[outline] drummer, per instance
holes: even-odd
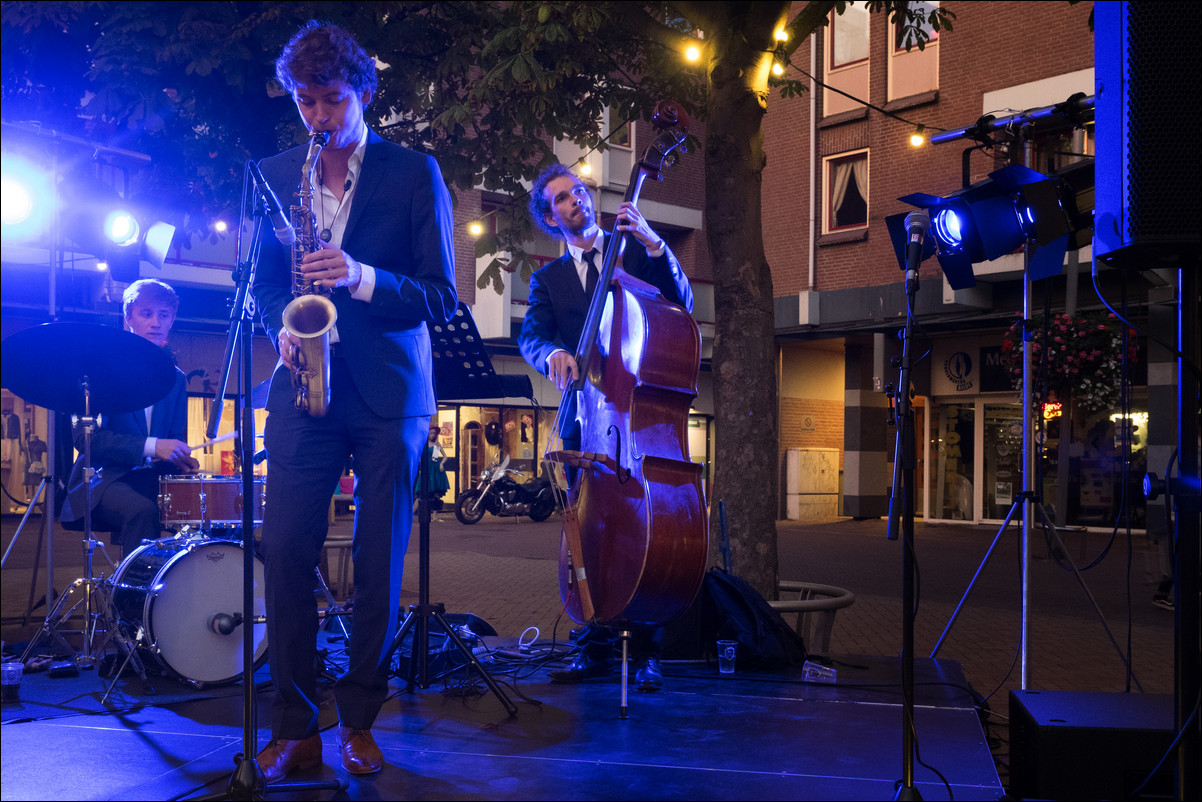
[[[160,475],[198,472],[199,464],[187,443],[186,375],[176,365],[173,389],[162,399],[145,410],[109,415],[99,409],[98,426],[93,432],[91,444],[92,466],[96,470],[91,483],[92,531],[110,531],[113,543],[121,546],[126,557],[145,539],[156,539],[162,534],[157,501]],[[163,348],[178,312],[179,297],[171,286],[156,279],[141,279],[128,286],[123,295],[124,322],[129,331]],[[75,424],[75,447],[81,452],[71,471],[61,515],[61,523],[68,529],[82,529],[87,502],[83,461],[83,428]]]

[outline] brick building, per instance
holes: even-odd
[[[777,336],[781,350],[780,447],[785,515],[815,492],[790,465],[801,455],[838,449],[841,513],[859,517],[886,515],[895,439],[884,388],[897,380],[898,335],[907,314],[903,275],[884,220],[915,208],[897,199],[915,192],[944,197],[1008,164],[1024,162],[1045,174],[1094,153],[1092,115],[1079,127],[1024,129],[1020,139],[1001,129],[988,150],[969,137],[913,148],[907,140],[920,124],[927,135],[973,126],[986,113],[1000,118],[1094,94],[1094,44],[1088,3],[953,2],[954,31],[941,33],[922,51],[899,48],[889,18],[853,6],[795,49],[789,77],[802,79],[812,90],[792,98],[770,97],[765,125],[764,240],[774,279]],[[1002,520],[1021,488],[1021,399],[1002,363],[1003,335],[1023,308],[1024,263],[1021,248],[975,266],[976,287],[953,291],[934,257],[923,262],[915,302],[917,344],[911,385],[915,401],[918,466],[916,513],[931,520]],[[1118,409],[1088,411],[1076,403],[1049,424],[1041,466],[1044,504],[1060,524],[1107,525],[1114,519],[1122,489],[1115,436]],[[1060,276],[1032,283],[1033,309],[1084,314],[1103,309],[1090,281],[1090,247],[1069,251]],[[1123,289],[1113,270],[1100,275],[1103,296],[1115,303],[1125,289],[1139,318],[1157,318],[1155,279],[1130,281]],[[1130,414],[1137,429],[1132,464],[1142,464],[1148,453],[1147,361],[1133,365],[1136,391]]]

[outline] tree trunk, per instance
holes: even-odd
[[[714,268],[715,332],[712,363],[716,426],[715,479],[711,502],[712,564],[722,562],[716,555],[721,535],[717,504],[725,501],[733,571],[751,584],[766,598],[775,600],[778,568],[776,517],[778,505],[778,412],[772,276],[764,254],[761,225],[761,175],[765,164],[761,127],[766,105],[771,54],[748,43],[769,32],[761,47],[771,48],[771,31],[784,22],[790,3],[722,4],[739,16],[723,29],[729,33],[710,40],[715,50],[709,67],[709,103],[705,146],[706,190],[705,225]]]

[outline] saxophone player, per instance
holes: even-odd
[[[397,625],[403,563],[412,521],[413,486],[434,405],[429,325],[448,322],[456,310],[451,201],[435,159],[382,139],[365,124],[364,113],[377,86],[375,61],[345,30],[311,20],[291,39],[276,62],[277,79],[291,95],[308,132],[326,132],[328,140],[311,167],[312,206],[292,208],[293,226],[307,214],[316,237],[301,260],[265,226],[254,290],[262,321],[281,358],[271,382],[265,437],[268,465],[262,540],[265,563],[265,597],[271,673],[275,689],[271,718],[272,738],[256,759],[268,783],[322,759],[314,656],[318,621],[312,581],[327,531],[329,503],[348,456],[354,461],[356,513],[353,536],[355,615],[348,670],[332,688],[340,723],[337,740],[342,768],[355,775],[379,772],[384,761],[370,731],[387,693],[389,650]],[[315,287],[329,293],[337,314],[330,345],[330,402],[324,416],[312,416],[294,404],[292,348],[300,343],[283,325],[283,310],[293,299],[293,268]],[[302,146],[263,160],[259,167],[282,200],[300,185],[308,148]]]

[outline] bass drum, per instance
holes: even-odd
[[[167,672],[200,687],[229,683],[241,679],[243,668],[243,631],[240,625],[227,635],[219,634],[211,626],[214,616],[240,614],[243,609],[243,548],[240,543],[199,537],[174,537],[142,544],[121,563],[113,577],[113,601],[122,620],[141,625],[143,636],[138,647]],[[257,619],[265,616],[263,560],[256,555],[254,560],[253,607]],[[266,624],[254,624],[254,666],[259,667],[267,657]]]

